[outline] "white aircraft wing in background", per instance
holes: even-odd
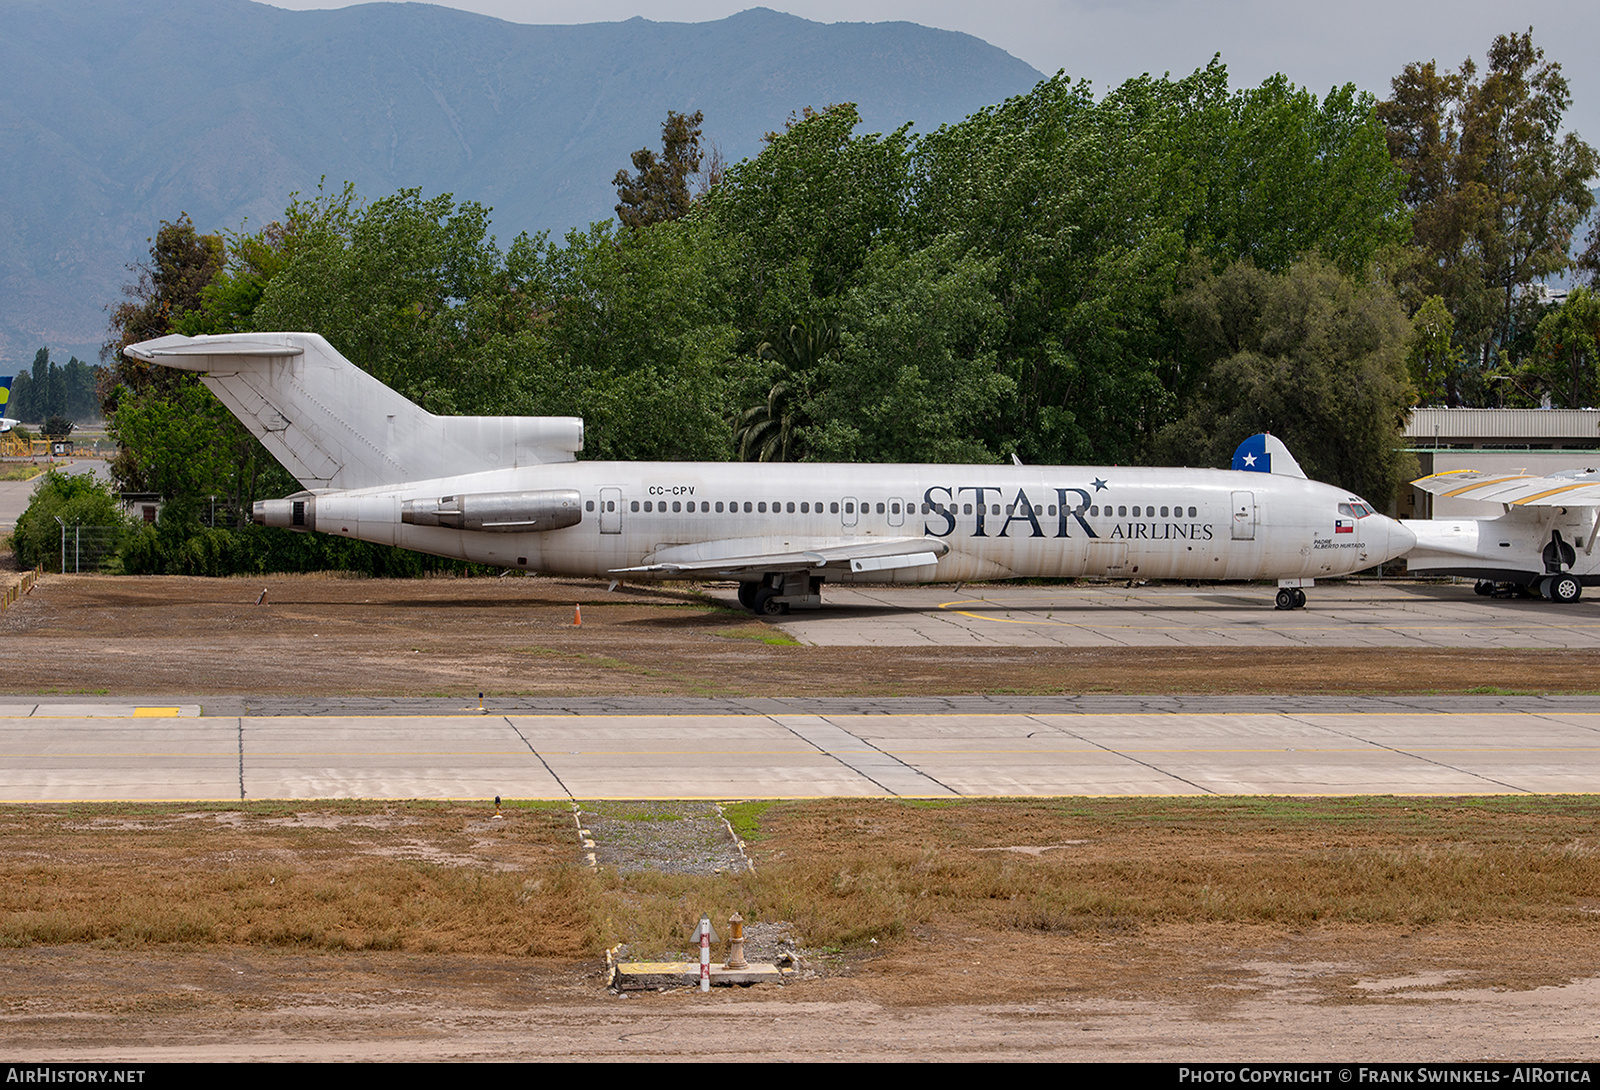
[[[1442,472],[1413,482],[1416,487],[1433,495],[1518,506],[1600,506],[1600,469],[1586,468],[1545,475],[1510,474],[1468,470]]]

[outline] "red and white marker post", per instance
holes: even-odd
[[[708,916],[703,916],[700,922],[699,930],[700,946],[700,978],[699,985],[702,992],[709,992],[710,986],[710,956],[711,924]]]

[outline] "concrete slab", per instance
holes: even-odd
[[[828,796],[956,796],[1244,794],[1478,794],[1600,791],[1600,714],[1559,706],[1544,710],[1372,711],[1157,711],[1120,713],[603,715],[119,718],[0,718],[0,798],[6,801],[359,797],[390,798],[790,798]]]
[[[240,719],[241,780],[246,798],[548,798],[565,797],[560,785],[503,717],[457,716],[420,719],[386,718],[285,717]]]
[[[1600,648],[1600,593],[1565,607],[1537,600],[1493,600],[1474,595],[1471,586],[1368,581],[1314,587],[1306,610],[1274,610],[1275,587],[1266,585],[1208,587],[1093,585],[1050,587],[1001,585],[970,587],[828,587],[823,609],[771,619],[788,635],[802,643],[835,646],[901,646],[1212,647],[1441,647]]]
[[[239,799],[241,770],[237,722],[229,719],[141,719],[104,717],[0,719],[0,798],[11,801]]]

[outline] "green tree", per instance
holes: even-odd
[[[1348,85],[1332,89],[1323,99],[1292,84],[1280,73],[1253,88],[1227,96],[1216,84],[1221,65],[1214,61],[1212,68],[1177,86],[1182,100],[1180,130],[1187,160],[1203,185],[1198,207],[1186,233],[1189,244],[1220,260],[1251,259],[1257,267],[1281,272],[1315,249],[1346,272],[1359,273],[1378,254],[1408,237],[1400,171],[1390,160],[1374,97]]]
[[[1562,306],[1546,315],[1537,326],[1536,346],[1514,376],[1515,386],[1529,392],[1542,391],[1554,406],[1568,408],[1592,407],[1600,402],[1600,298],[1583,286],[1570,291]]]
[[[630,157],[637,173],[630,176],[626,170],[619,171],[613,181],[620,199],[615,211],[622,225],[629,228],[639,228],[678,218],[688,212],[691,202],[688,182],[701,168],[702,154],[699,145],[703,115],[700,110],[688,115],[670,111],[662,125],[662,152],[660,156],[648,148],[640,148]]]
[[[586,419],[585,454],[592,458],[725,460],[732,454],[729,418],[757,395],[760,368],[752,356],[736,357],[730,301],[733,266],[726,254],[727,241],[710,224],[691,216],[644,231],[618,231],[603,222],[568,235],[563,246],[546,251],[536,310],[541,323],[536,336],[525,337],[528,382],[537,392],[534,412],[582,414]]]
[[[1594,149],[1573,133],[1561,134],[1562,121],[1571,99],[1561,68],[1533,44],[1531,27],[1527,33],[1498,36],[1490,47],[1483,79],[1469,57],[1457,72],[1440,74],[1434,62],[1412,64],[1392,81],[1393,98],[1379,106],[1393,156],[1409,177],[1406,195],[1415,212],[1413,242],[1422,258],[1403,269],[1403,284],[1415,299],[1439,295],[1452,312],[1458,340],[1484,371],[1519,337],[1517,297],[1527,285],[1572,267],[1569,251],[1572,233],[1594,203],[1588,185],[1600,162]]]
[[[42,420],[60,410],[53,395],[50,372],[53,366],[47,347],[42,347],[36,352],[31,371],[31,382],[28,389],[30,400],[30,407],[37,419]]]
[[[488,340],[527,328],[532,304],[527,284],[517,283],[517,274],[540,271],[537,259],[513,266],[488,235],[488,209],[472,201],[458,206],[448,194],[425,200],[415,188],[363,205],[348,184],[341,192],[293,202],[287,212],[282,266],[266,281],[249,320],[255,329],[291,329],[321,333],[353,362],[433,413],[513,414],[525,411],[528,395],[523,376],[502,351],[478,352]],[[534,240],[520,239],[511,256],[538,247]]]
[[[163,391],[193,380],[193,376],[168,368],[153,368],[124,354],[126,346],[175,332],[175,322],[202,305],[202,292],[223,267],[225,243],[220,235],[200,235],[187,215],[181,214],[176,222],[162,222],[150,249],[150,260],[130,267],[137,279],[124,288],[125,300],[111,309],[110,338],[101,350],[101,360],[108,370],[104,410],[108,416],[115,410],[117,398],[124,389],[142,390],[152,385]]]
[[[771,386],[766,401],[749,409],[741,416],[734,440],[738,460],[756,462],[788,462],[801,460],[804,453],[800,438],[805,418],[799,390],[788,381],[780,379]]]
[[[947,243],[907,255],[889,247],[876,251],[839,307],[845,328],[839,353],[821,359],[808,412],[814,422],[805,433],[811,459],[841,461],[991,463],[1013,439],[1004,416],[1016,392],[1012,380],[1000,370],[998,352],[1003,312],[993,294],[995,268],[971,255],[952,256],[955,248]]]
[[[254,313],[267,285],[286,265],[294,240],[294,225],[276,221],[254,234],[224,232],[224,263],[200,293],[200,305],[177,316],[173,322],[173,330],[190,336],[255,331]]]
[[[48,571],[60,571],[61,526],[112,527],[126,532],[127,523],[111,485],[90,474],[68,475],[52,469],[36,486],[31,501],[18,520],[12,536],[12,545],[20,568],[31,568],[42,563]]]
[[[848,288],[874,247],[895,241],[904,232],[912,185],[909,125],[889,135],[852,136],[860,118],[854,105],[846,103],[818,112],[808,109],[781,133],[771,133],[762,154],[732,166],[703,202],[705,216],[733,245],[736,320],[741,329],[763,331],[784,326],[797,314],[827,313],[826,304]]]
[[[1441,296],[1430,296],[1413,317],[1413,336],[1408,355],[1408,367],[1419,405],[1460,405],[1463,385],[1470,380],[1466,374],[1467,361],[1464,353],[1454,340],[1454,322]]]
[[[919,140],[916,224],[923,241],[945,238],[993,270],[992,296],[1003,307],[997,350],[999,371],[1014,384],[1014,400],[1002,417],[1019,453],[1033,462],[1128,461],[1149,457],[1151,438],[1168,420],[1192,382],[1165,307],[1193,253],[1217,268],[1242,256],[1275,271],[1319,250],[1353,272],[1404,236],[1399,174],[1387,157],[1371,99],[1346,86],[1319,100],[1277,76],[1252,91],[1229,93],[1225,67],[1218,61],[1180,81],[1140,77],[1096,101],[1088,85],[1054,77],[1021,96]]]
[[[1384,508],[1392,499],[1411,468],[1400,435],[1413,400],[1405,359],[1412,326],[1386,284],[1350,278],[1322,259],[1312,256],[1280,275],[1261,270],[1244,260],[1218,274],[1201,267],[1174,300],[1173,313],[1184,336],[1184,352],[1202,374],[1185,415],[1162,431],[1157,447],[1167,459],[1181,464],[1226,465],[1231,451],[1247,436],[1266,430],[1283,439],[1311,478],[1345,486]]]

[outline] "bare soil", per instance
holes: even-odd
[[[0,1043],[14,1060],[563,1058],[960,1059],[1600,1059],[1600,891],[1516,893],[1490,884],[1497,911],[1233,915],[1179,908],[1102,917],[1008,908],[1013,892],[952,903],[933,878],[1003,873],[1012,892],[1033,866],[1082,866],[1061,888],[1103,895],[1129,874],[1192,893],[1276,871],[1331,888],[1340,826],[1312,822],[1244,836],[1194,822],[1072,829],[990,816],[951,830],[915,808],[898,815],[820,803],[782,837],[751,845],[756,864],[812,855],[846,895],[863,895],[880,880],[842,866],[841,857],[893,860],[933,893],[909,894],[902,927],[846,943],[810,945],[795,914],[809,974],[784,988],[610,995],[589,926],[609,945],[663,897],[675,914],[695,913],[693,873],[615,879],[609,916],[575,921],[553,908],[517,947],[494,912],[473,910],[492,938],[468,943],[436,907],[470,875],[487,903],[566,905],[535,883],[584,868],[569,813],[519,814],[514,836],[486,814],[456,815],[449,835],[406,820],[316,823],[294,813],[261,816],[280,825],[239,829],[212,815],[210,846],[133,817],[45,811],[31,824],[4,819],[5,921],[42,908],[45,887],[92,920],[118,904],[170,922],[214,892],[235,908],[200,913],[236,929],[209,939],[124,931],[11,946],[0,959]],[[0,690],[7,693],[420,695],[529,694],[797,695],[826,678],[828,695],[1107,692],[1465,692],[1493,688],[1594,692],[1596,658],[1591,652],[1408,650],[1402,672],[1391,650],[1229,649],[825,648],[765,644],[771,628],[686,586],[619,590],[553,579],[387,581],[310,576],[243,579],[52,577],[0,617]],[[1522,852],[1531,884],[1550,852],[1586,860],[1598,850],[1588,810],[1554,803],[1559,825],[1522,846],[1500,843],[1490,820],[1465,849],[1436,825],[1365,846],[1371,860],[1399,860],[1395,888],[1403,895],[1417,859],[1468,878]],[[308,899],[285,918],[347,903],[309,932],[250,930],[281,874],[299,875]],[[603,844],[602,876],[627,870],[627,857],[701,858],[617,833]],[[611,814],[617,829],[688,831],[682,822]],[[390,862],[407,865],[404,890],[376,884]],[[572,932],[566,949],[542,929]],[[702,852],[726,871],[726,851]]]
[[[782,696],[803,694],[876,696],[1002,693],[1445,693],[1527,689],[1532,678],[1544,693],[1588,693],[1600,688],[1600,658],[1593,651],[1406,649],[1403,671],[1392,648],[1254,648],[1245,656],[1231,648],[1079,649],[1005,647],[817,647],[763,643],[782,636],[745,611],[727,608],[695,586],[624,587],[610,594],[598,583],[544,578],[387,580],[320,576],[275,576],[258,580],[161,577],[47,576],[29,596],[0,615],[0,693],[349,695],[353,696],[616,695]]]

